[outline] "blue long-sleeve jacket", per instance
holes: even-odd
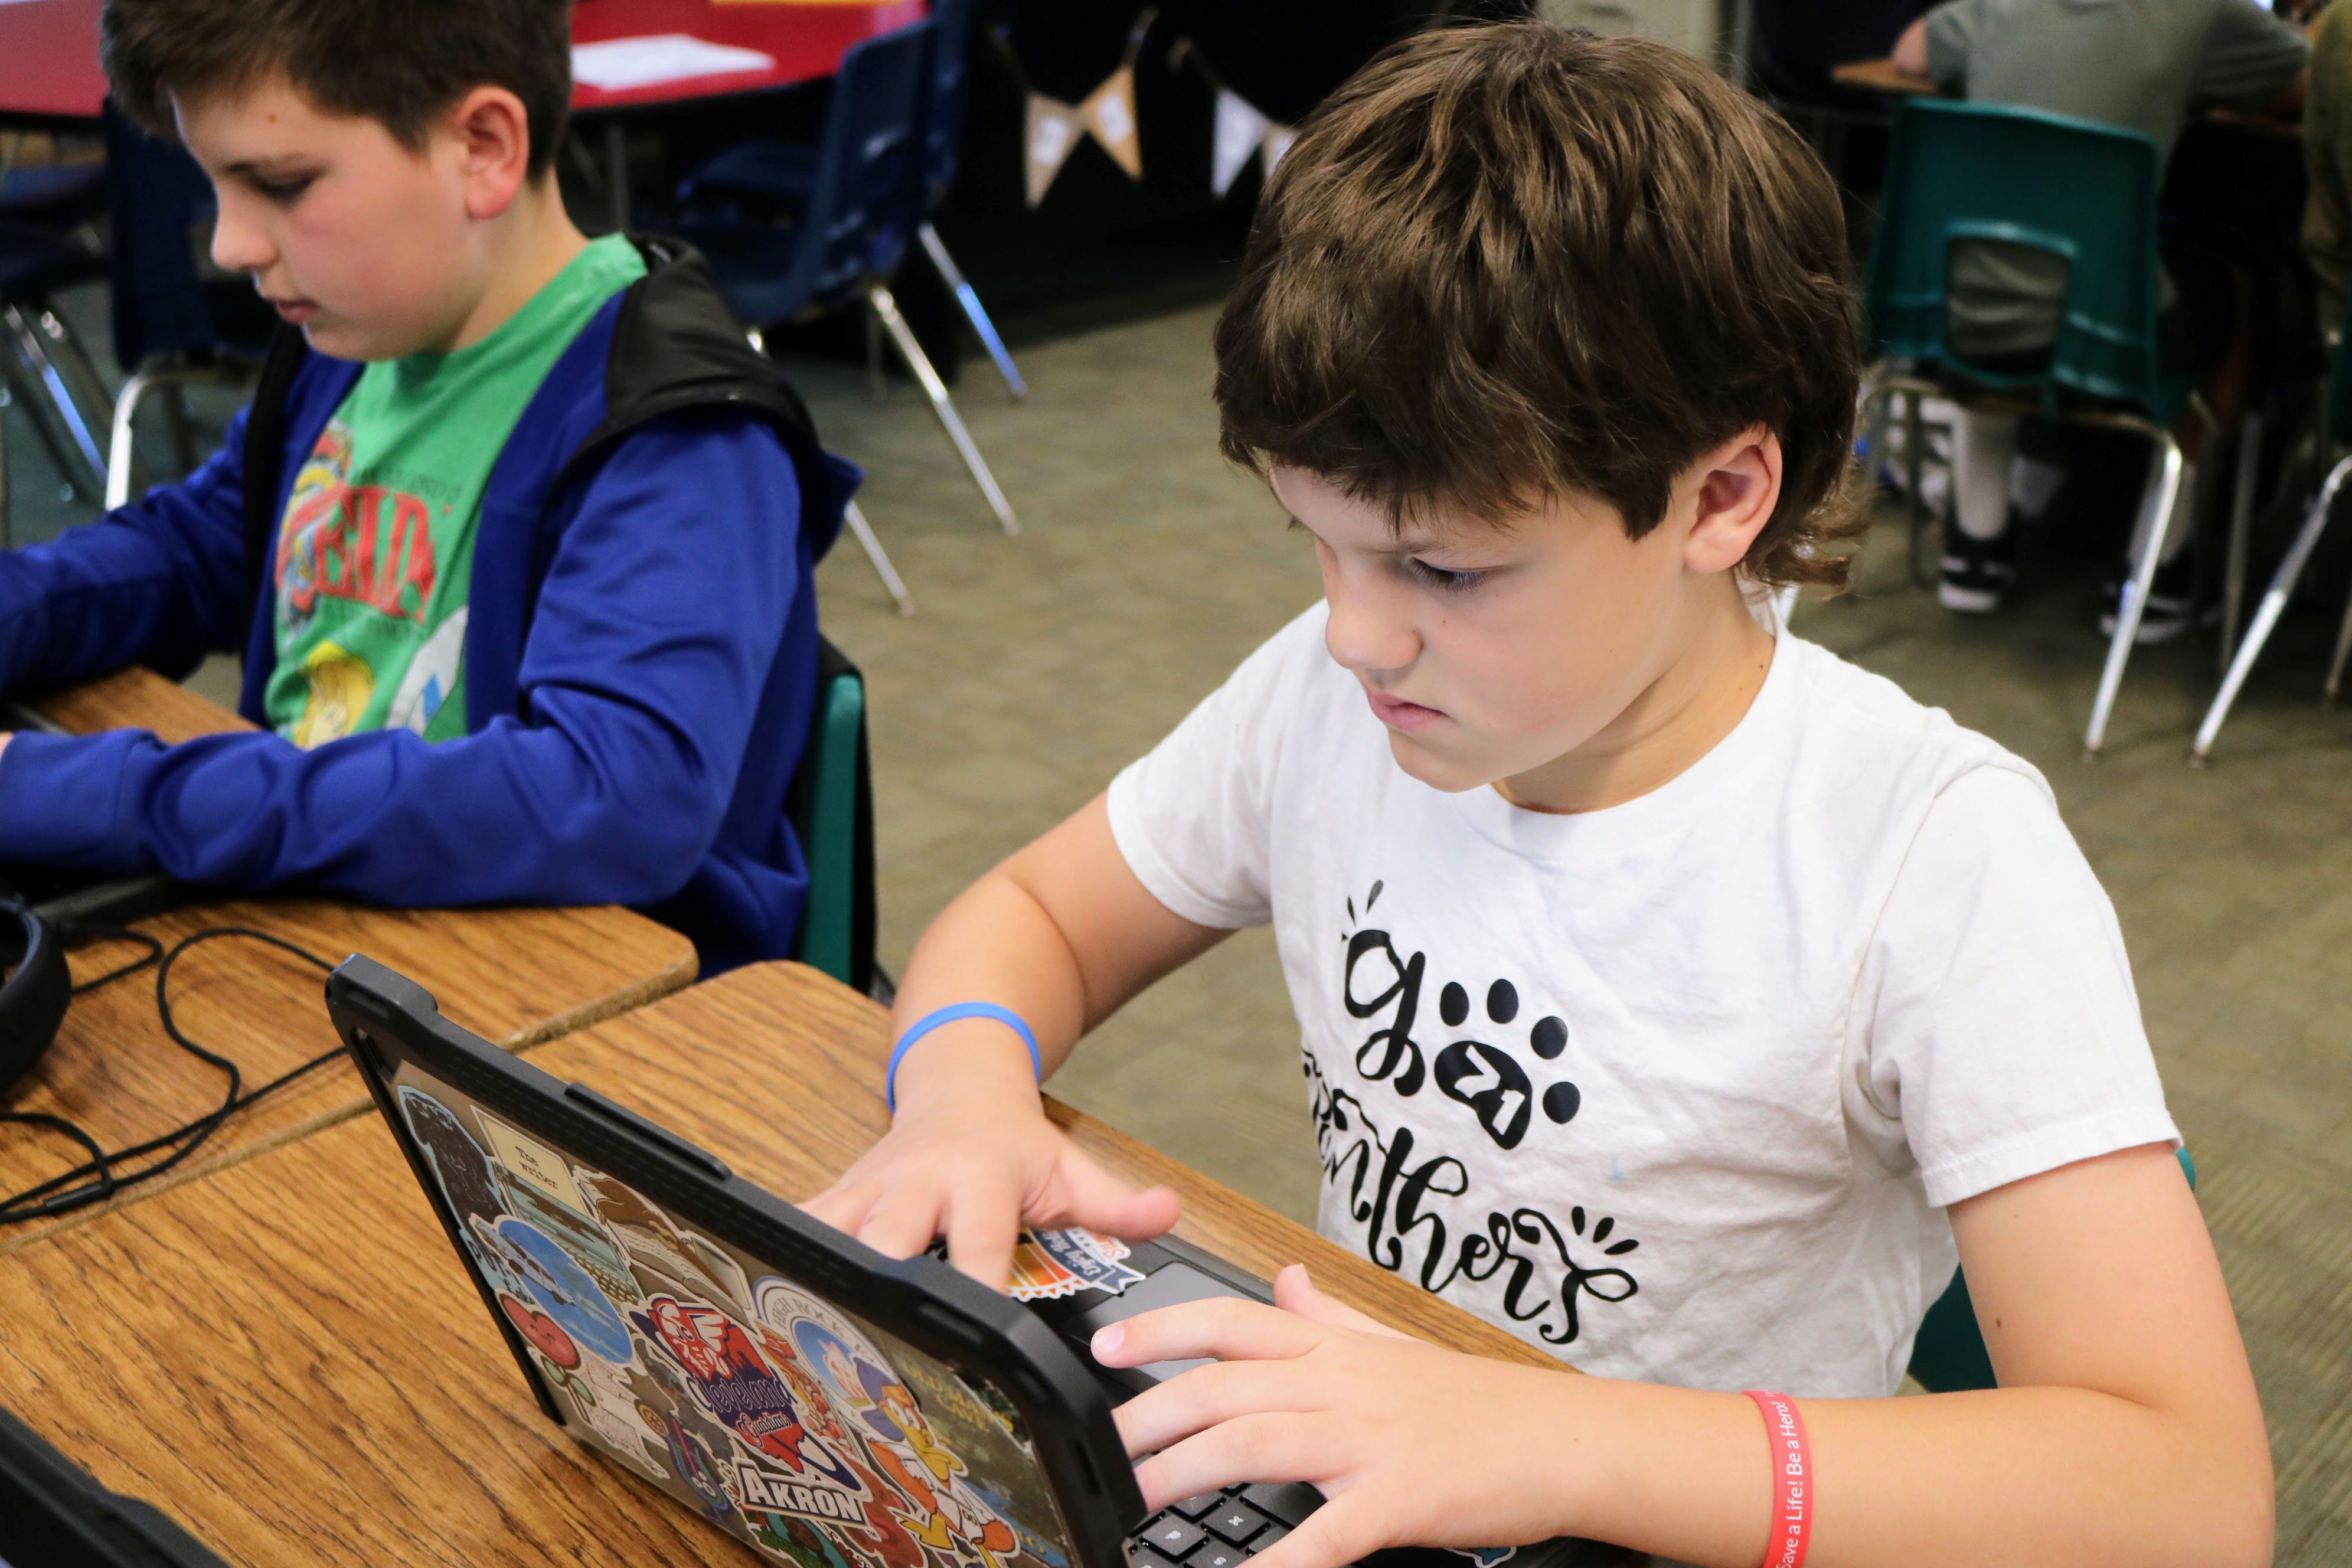
[[[694,252],[672,241],[641,240],[650,273],[606,305],[554,365],[499,456],[481,505],[466,636],[467,735],[436,744],[403,730],[358,734],[305,752],[273,733],[222,735],[170,747],[138,731],[71,738],[20,733],[0,753],[0,858],[104,873],[155,872],[225,889],[305,888],[397,906],[627,903],[694,939],[706,973],[790,952],[802,916],[807,872],[783,805],[811,724],[818,640],[812,568],[835,535],[857,472],[823,451],[796,396],[741,338]],[[209,652],[243,648],[242,714],[258,723],[276,651],[265,574],[289,485],[360,367],[303,352],[282,353],[218,453],[193,476],[44,546],[0,556],[0,692],[58,689],[138,663],[181,677]]]

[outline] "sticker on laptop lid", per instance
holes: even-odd
[[[866,1489],[840,1456],[808,1431],[803,1411],[789,1384],[763,1359],[745,1328],[719,1308],[658,1295],[630,1319],[640,1333],[671,1360],[688,1381],[697,1400],[750,1451],[773,1463],[795,1480],[848,1495],[852,1517],[857,1517],[853,1502]],[[821,1505],[796,1505],[783,1510],[821,1518],[843,1517],[819,1511]]]
[[[509,1216],[498,1223],[494,1233],[509,1265],[522,1279],[528,1295],[576,1342],[611,1364],[628,1365],[635,1360],[628,1328],[615,1306],[581,1264],[556,1241],[530,1223]]]
[[[1016,1301],[1064,1299],[1092,1288],[1117,1296],[1146,1277],[1123,1264],[1130,1251],[1124,1242],[1077,1227],[1023,1232],[1016,1247],[1008,1292]]]
[[[593,1213],[626,1255],[628,1264],[669,1285],[668,1293],[730,1304],[740,1313],[752,1308],[743,1273],[724,1253],[702,1237],[682,1236],[663,1212],[626,1184],[607,1174],[575,1168],[576,1184],[590,1202]]]
[[[569,1372],[582,1364],[581,1353],[568,1334],[551,1317],[513,1297],[500,1293],[497,1299],[501,1310],[528,1344],[559,1367]]]
[[[397,1091],[404,1115],[412,1131],[424,1149],[446,1198],[463,1225],[477,1218],[493,1223],[506,1213],[505,1205],[490,1171],[488,1156],[448,1106],[428,1093],[403,1085]]]
[[[634,1305],[646,1299],[619,1247],[590,1215],[548,1195],[542,1188],[518,1176],[501,1161],[492,1161],[492,1174],[507,1202],[510,1214],[550,1237],[582,1268],[614,1303]]]
[[[567,1163],[552,1150],[484,1112],[477,1112],[488,1143],[509,1172],[586,1220],[593,1213]]]

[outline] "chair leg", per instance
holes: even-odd
[[[2168,432],[2152,426],[2145,427],[2154,442],[2151,479],[2143,505],[2152,509],[2139,531],[2146,541],[2123,588],[2115,631],[2102,673],[2084,744],[2084,761],[2095,760],[2102,750],[2111,712],[2140,625],[2146,601],[2161,557],[2182,475],[2183,458],[2179,447]]]
[[[1922,395],[1915,389],[1905,392],[1906,467],[1906,500],[1907,529],[1906,564],[1909,579],[1915,586],[1929,586],[1922,573],[1925,509],[1922,489],[1926,439]]]
[[[68,452],[68,437],[58,432],[56,413],[34,362],[27,357],[21,335],[14,331],[18,320],[12,308],[0,307],[0,383],[5,384],[49,458],[60,481],[63,498],[70,500],[83,489],[75,477],[75,459]]]
[[[2296,538],[2277,570],[2226,672],[2221,684],[2196,734],[2189,760],[2192,766],[2201,768],[2208,764],[2210,751],[2250,671],[2279,619],[2326,527],[2339,489],[2352,468],[2352,456],[2338,462],[2330,471]]]
[[[1001,337],[977,295],[943,244],[933,225],[927,221],[919,226],[918,234],[929,258],[955,295],[969,322],[982,340],[1014,399],[1024,399],[1027,394],[1026,385]]]
[[[128,504],[133,484],[135,416],[149,393],[160,384],[162,373],[142,371],[131,376],[116,401],[106,474],[105,506],[110,511]]]
[[[2230,532],[2227,546],[2219,658],[2225,677],[2231,666],[2242,612],[2263,424],[2260,415],[2250,411],[2243,417],[2236,460]]]
[[[869,302],[929,398],[940,423],[1008,536],[1017,535],[1020,528],[1013,512],[951,401],[945,385],[906,322],[887,288],[878,282],[868,285]]]
[[[69,384],[79,382],[78,396],[88,398],[88,406],[99,411],[100,425],[110,416],[113,396],[78,332],[53,308],[43,310],[35,324],[57,346],[56,357]]]
[[[904,584],[860,508],[853,500],[845,504],[844,521],[856,537],[894,602],[900,616],[912,616],[915,612],[915,605]]]
[[[2348,596],[2322,695],[2322,707],[2333,707],[2336,701],[2342,675],[2348,658],[2352,657],[2352,597]]]
[[[41,341],[41,335],[17,306],[0,307],[0,319],[14,335],[17,352],[34,374],[94,479],[93,490],[103,493],[105,479],[104,461],[96,439],[60,369]],[[60,453],[60,470],[66,467]]]
[[[193,472],[197,464],[193,428],[184,384],[174,382],[165,389],[164,412],[167,436],[172,445],[175,474],[185,475]]]
[[[163,365],[140,371],[128,379],[115,403],[105,476],[108,510],[127,503],[138,478],[135,458],[135,416],[152,394],[162,396],[178,473],[186,474],[195,467],[184,394],[185,386],[194,384],[236,385],[247,378],[238,371],[219,365]]]

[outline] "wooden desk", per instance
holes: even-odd
[[[156,1501],[234,1563],[439,1565],[707,1563],[742,1568],[755,1559],[732,1540],[622,1476],[544,1422],[385,1127],[372,1114],[18,1252],[0,1272],[0,1400],[109,1485]],[[805,1197],[826,1183],[885,1126],[879,1085],[887,1018],[875,1005],[795,964],[743,969],[543,1049],[532,1059],[559,1077],[583,1080],[716,1152],[746,1177],[789,1197]],[[1183,1234],[1257,1270],[1307,1260],[1324,1288],[1402,1327],[1481,1352],[1556,1366],[1538,1352],[1091,1121],[1057,1109],[1091,1153],[1132,1180],[1169,1180],[1185,1197]]]
[[[651,104],[783,86],[833,75],[849,45],[921,18],[923,0],[584,0],[574,8],[572,32],[575,44],[671,33],[685,33],[707,41],[757,49],[776,60],[775,67],[612,91],[584,86],[574,89],[574,106],[585,110]],[[109,87],[98,54],[98,22],[103,0],[12,0],[0,5],[0,52],[11,62],[0,83],[0,122],[86,132],[100,120]]]
[[[134,667],[86,685],[31,704],[54,723],[70,733],[86,734],[114,729],[144,729],[173,745],[205,735],[252,731],[253,724],[194,691],[145,668]]]
[[[1842,85],[1896,97],[1935,96],[1937,90],[1931,79],[1901,69],[1890,58],[1846,62],[1832,68],[1832,79]],[[2301,135],[2297,123],[2272,115],[2209,105],[2198,112],[2192,123],[2267,138],[2294,140]]]
[[[834,76],[850,46],[922,19],[923,0],[582,0],[573,10],[572,35],[575,44],[681,33],[707,42],[758,50],[776,62],[771,67],[613,89],[575,83],[572,101],[576,111],[639,107],[781,88]]]
[[[486,1037],[518,1050],[591,1025],[690,984],[698,970],[691,942],[669,929],[620,908],[389,910],[330,900],[271,898],[203,902],[141,924],[168,945],[201,929],[236,924],[268,931],[333,961],[363,950],[450,998],[450,1016]],[[223,1098],[224,1075],[176,1048],[161,1026],[152,974],[139,974],[76,999],[57,1042],[38,1068],[0,1100],[7,1110],[52,1113],[79,1124],[110,1151],[154,1138],[215,1109]],[[311,966],[258,942],[229,939],[192,951],[174,972],[171,996],[184,1032],[238,1064],[250,1089],[335,1047],[320,1001],[323,976]],[[357,1114],[370,1105],[354,1068],[338,1061],[235,1115],[185,1163],[114,1201],[128,1204]],[[47,715],[77,732],[136,725],[173,742],[247,726],[234,715],[149,671],[132,670],[39,704]],[[14,1125],[0,1129],[0,1194],[17,1193],[80,1163],[85,1151],[58,1134]],[[102,1212],[93,1207],[57,1219],[0,1226],[0,1256]],[[89,979],[137,954],[128,944],[100,944],[71,955],[77,980]]]
[[[1843,85],[1896,96],[1932,96],[1937,90],[1931,79],[1923,75],[1916,75],[1898,68],[1891,58],[1877,58],[1839,64],[1833,67],[1831,73],[1833,80]]]

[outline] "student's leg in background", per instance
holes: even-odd
[[[2013,540],[2010,537],[2011,472],[2018,448],[2019,416],[1961,409],[1958,410],[1954,426],[1953,527],[1947,536],[1937,595],[1944,607],[1965,614],[1988,614],[1997,610],[2014,578]]]

